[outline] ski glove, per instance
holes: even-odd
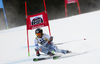
[[[47,48],[51,43],[52,42],[48,42],[46,45]]]
[[[53,37],[51,36],[49,41],[47,42],[49,42],[53,41]]]
[[[47,48],[51,43],[51,42],[53,39],[52,35],[50,38],[50,39],[46,45]]]

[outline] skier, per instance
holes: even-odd
[[[46,34],[44,34],[42,29],[39,28],[35,30],[35,33],[37,37],[35,39],[35,47],[36,55],[39,56],[41,55],[39,51],[40,51],[48,55],[53,56],[55,54],[53,53],[51,52],[53,51],[59,53],[63,53],[64,54],[72,52],[68,50],[62,50],[58,49],[58,47],[53,44],[53,37]],[[40,45],[39,46],[39,44],[40,44]]]

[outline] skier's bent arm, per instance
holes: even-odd
[[[45,33],[45,38],[48,42],[49,44],[52,40],[53,42],[53,37],[46,34]]]
[[[53,37],[51,36],[50,36],[46,45],[47,48],[51,43],[53,41]]]

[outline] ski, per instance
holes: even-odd
[[[39,61],[50,59],[54,59],[54,60],[58,59],[71,57],[83,54],[87,53],[88,52],[84,52],[80,53],[71,53],[59,55],[50,56],[48,57],[38,58],[34,58],[33,61],[36,61],[34,62]]]
[[[50,59],[56,59],[61,56],[59,55],[55,56],[52,56],[40,58],[35,58],[32,60],[36,62],[37,61],[38,61]]]
[[[83,52],[79,53],[72,53],[64,54],[60,56],[54,56],[53,58],[54,60],[64,58],[72,57],[84,54],[88,53],[86,52]]]
[[[50,57],[45,57],[47,58],[34,58],[33,61],[39,61],[47,59],[50,59]]]

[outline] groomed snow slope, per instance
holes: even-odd
[[[87,14],[82,14],[66,18],[64,18],[52,20],[49,21],[50,26],[51,30],[51,33],[54,38],[54,42],[55,44],[65,42],[69,42],[67,43],[62,45],[58,45],[58,47],[62,49],[67,49],[76,52],[81,52],[88,51],[88,53],[76,56],[65,58],[55,60],[51,59],[37,62],[33,62],[32,60],[34,56],[35,57],[34,45],[34,41],[35,37],[34,30],[29,31],[30,51],[31,56],[29,57],[28,58],[27,45],[26,28],[26,26],[16,27],[18,28],[13,28],[8,30],[4,30],[0,31],[0,64],[100,64],[100,11],[94,11],[96,12],[85,13]],[[48,29],[47,27],[43,27],[44,33],[45,33],[49,34]],[[86,38],[86,40],[82,40],[85,38]]]

